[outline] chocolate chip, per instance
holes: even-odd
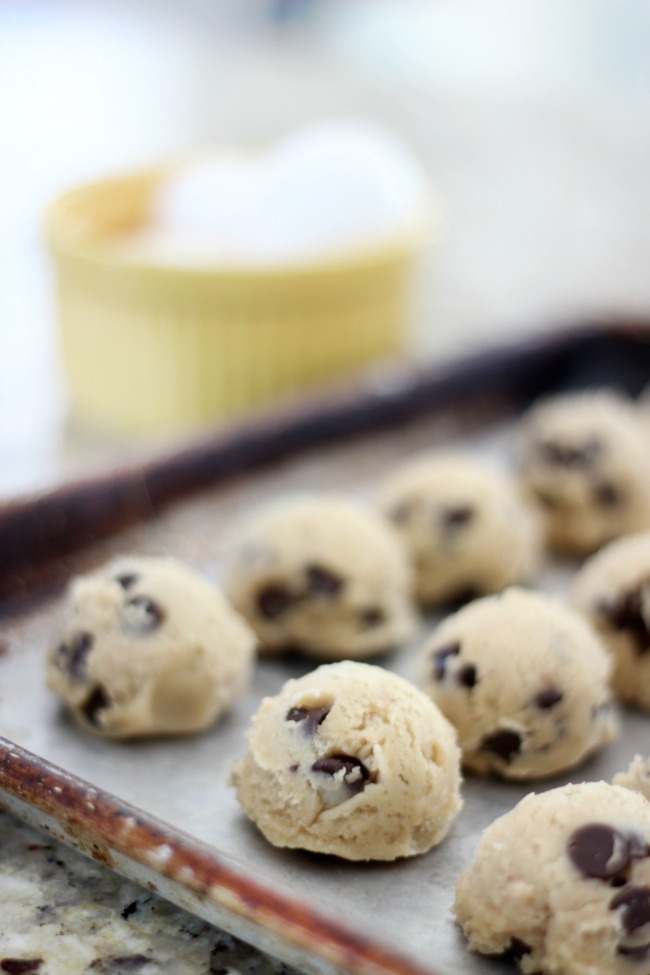
[[[309,657],[310,653],[309,647],[294,640],[283,643],[278,649],[279,653],[287,657]]]
[[[130,589],[139,579],[139,574],[132,572],[119,573],[115,578],[115,580],[125,591]]]
[[[385,616],[382,610],[378,607],[369,607],[360,612],[360,619],[363,625],[367,627],[373,627],[381,625],[385,620]]]
[[[67,668],[71,677],[76,680],[82,680],[85,676],[85,671],[86,659],[93,645],[94,641],[93,635],[87,632],[83,632],[76,635],[69,645],[68,649]]]
[[[650,954],[650,944],[646,944],[635,946],[630,946],[623,944],[619,944],[617,947],[617,954],[628,958],[634,961],[644,961]]]
[[[627,886],[610,901],[610,910],[622,909],[622,924],[625,932],[629,935],[639,937],[636,933],[650,924],[650,890],[643,886]],[[623,940],[617,946],[617,954],[635,961],[645,960],[650,954],[650,943],[640,944],[636,943],[628,944]]]
[[[326,706],[317,708],[307,709],[300,707],[291,708],[287,713],[285,720],[300,723],[307,735],[313,735],[325,719],[330,712],[332,706]]]
[[[335,597],[342,589],[344,585],[344,580],[337,574],[329,570],[316,565],[311,565],[306,568],[309,594],[330,598]]]
[[[618,875],[627,867],[630,859],[630,848],[627,838],[617,830],[608,825],[600,823],[591,823],[579,828],[572,833],[567,844],[568,855],[575,867],[586,877],[597,879],[609,879]]]
[[[445,598],[445,604],[451,609],[459,608],[467,603],[479,598],[482,594],[478,587],[470,583],[468,583],[452,591],[450,595]]]
[[[533,699],[533,704],[539,708],[544,710],[552,708],[563,700],[563,693],[554,687],[550,686],[539,692]]]
[[[9,973],[9,975],[28,975],[28,973],[36,972],[41,966],[43,962],[42,958],[25,959],[5,958],[0,961],[0,970]]]
[[[580,446],[561,444],[555,441],[543,441],[538,444],[537,451],[539,456],[543,462],[553,465],[571,467],[591,467],[602,452],[603,446],[602,441],[594,437],[585,441]]]
[[[461,685],[471,689],[475,686],[478,680],[476,666],[468,664],[459,669],[456,673],[456,679]]]
[[[369,778],[369,773],[366,767],[356,758],[346,755],[335,755],[320,759],[313,763],[311,767],[311,771],[333,776],[344,770],[343,780],[352,794],[357,794],[363,791]]]
[[[105,710],[111,706],[112,702],[105,689],[100,685],[96,685],[83,705],[81,710],[90,724],[97,726],[98,722],[97,717],[99,712]]]
[[[274,620],[278,619],[288,611],[292,606],[295,600],[293,595],[286,586],[278,584],[275,585],[271,584],[260,590],[257,597],[257,605],[260,615],[269,620]]]
[[[460,643],[451,643],[435,650],[432,656],[434,671],[434,677],[438,680],[443,680],[446,672],[447,660],[449,657],[458,655],[460,651]]]
[[[300,767],[299,763],[294,763],[289,766],[289,771],[293,773],[296,773]]]
[[[525,955],[531,953],[532,947],[519,938],[513,937],[508,947],[503,953],[502,957],[507,960],[518,961]]]
[[[628,886],[614,897],[610,903],[610,909],[614,910],[623,907],[622,918],[623,927],[627,933],[631,934],[650,923],[650,890],[643,886]]]
[[[493,753],[508,762],[521,752],[522,738],[518,732],[506,729],[500,729],[484,737],[481,743],[480,750],[486,752]]]
[[[605,482],[595,485],[593,491],[593,495],[596,501],[600,506],[608,508],[616,507],[622,504],[624,499],[624,495],[620,488],[610,483]]]
[[[125,621],[128,629],[139,634],[146,634],[152,632],[160,627],[164,620],[165,614],[162,608],[151,597],[142,594],[129,599],[125,608]]]
[[[635,640],[637,652],[642,654],[650,650],[650,632],[643,613],[644,605],[644,590],[648,585],[648,580],[642,580],[637,587],[620,593],[618,597],[611,601],[601,600],[595,606],[596,611],[610,627],[616,630],[628,632]]]
[[[474,519],[476,512],[470,505],[458,505],[444,510],[440,515],[440,521],[446,532],[454,533],[467,525]]]

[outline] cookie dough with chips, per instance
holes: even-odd
[[[650,711],[650,532],[625,537],[609,544],[585,563],[575,578],[572,590],[572,602],[590,621],[612,653],[614,662],[613,685],[616,695],[622,700]]]
[[[347,661],[323,666],[304,677],[287,682],[278,695],[263,700],[248,734],[248,753],[234,768],[233,779],[242,809],[273,845],[331,854],[350,860],[391,860],[423,853],[443,840],[461,806],[459,753],[453,728],[424,694],[395,674],[368,664]]]
[[[546,973],[550,975],[646,975],[650,968],[650,804],[641,796],[622,787],[599,782],[564,786],[539,795],[529,794],[515,808],[491,824],[482,836],[473,864],[460,876],[456,892],[455,913],[472,950],[488,955],[502,955],[516,962],[524,973]]]
[[[195,733],[210,726],[241,694],[250,680],[255,643],[254,634],[213,585],[192,570],[171,559],[123,557],[71,582],[67,594],[60,633],[49,654],[47,664],[48,686],[64,701],[79,724],[96,735],[118,738]]]
[[[408,462],[387,479],[380,493],[381,508],[399,532],[409,551],[415,568],[417,598],[424,604],[461,604],[479,596],[497,592],[514,583],[531,580],[538,566],[541,554],[541,525],[536,511],[524,498],[510,476],[472,458],[461,455],[432,453],[418,457]]]
[[[513,779],[539,779],[573,767],[609,742],[619,727],[611,705],[609,653],[582,617],[552,596],[514,588],[499,595],[477,600],[446,619],[433,633],[423,651],[418,665],[421,685],[457,729],[465,766],[483,774],[494,774]]]
[[[264,652],[277,653],[292,650],[325,660],[362,659],[398,647],[414,635],[415,619],[411,596],[412,576],[407,558],[395,532],[373,511],[354,499],[336,495],[316,494],[281,499],[260,510],[240,529],[227,574],[227,591],[235,607],[242,613],[257,634]]]
[[[519,441],[519,459],[523,482],[544,515],[549,545],[557,551],[580,555],[589,554],[605,543],[624,534],[650,528],[650,452],[648,438],[633,404],[607,390],[560,396],[542,401],[532,409],[522,422]]]

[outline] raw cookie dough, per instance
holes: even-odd
[[[575,766],[586,756],[612,740],[619,726],[610,704],[609,678],[611,666],[607,651],[582,617],[551,596],[513,588],[499,595],[480,599],[449,617],[435,630],[423,651],[419,663],[420,683],[457,729],[465,766],[483,774],[494,773],[513,779],[542,778]]]
[[[648,800],[650,800],[650,759],[636,755],[625,772],[619,773],[613,779],[614,784],[627,788],[640,793]]]
[[[509,476],[473,459],[453,454],[426,454],[406,463],[386,481],[380,494],[380,504],[385,514],[399,531],[410,552],[415,569],[417,598],[424,604],[461,603],[478,596],[500,591],[508,585],[530,579],[539,565],[541,551],[541,524],[536,511],[526,502]]]
[[[80,725],[100,736],[117,737],[194,733],[211,725],[245,689],[250,679],[255,637],[218,590],[194,571],[169,558],[117,558],[91,574],[74,579],[69,586],[60,636],[48,656],[47,675],[49,687],[63,699]]]
[[[401,645],[413,635],[416,623],[411,603],[412,573],[396,533],[375,513],[354,500],[335,495],[316,495],[286,498],[261,510],[243,527],[227,573],[227,591],[234,605],[246,617],[267,653],[297,650],[321,659],[365,658]]]
[[[622,700],[650,710],[650,532],[625,537],[609,544],[586,563],[575,578],[572,589],[572,601],[598,631],[613,655],[614,669],[612,684],[616,695]]]
[[[523,481],[545,516],[549,545],[556,550],[576,554],[587,554],[620,535],[650,527],[650,451],[644,429],[632,404],[610,392],[602,391],[560,396],[541,402],[530,411],[522,422],[519,446],[519,456]]]
[[[373,665],[347,662],[322,666],[301,679],[288,681],[277,696],[263,700],[248,734],[249,753],[235,766],[233,777],[241,807],[273,845],[333,854],[349,860],[391,860],[423,853],[442,840],[461,806],[459,759],[454,730],[429,699],[404,679]]]
[[[472,949],[485,954],[505,954],[517,962],[524,973],[542,972],[552,975],[646,975],[650,969],[650,804],[639,795],[625,789],[600,782],[565,786],[539,795],[529,794],[514,809],[491,824],[485,832],[477,850],[475,861],[461,876],[457,884],[455,912]]]

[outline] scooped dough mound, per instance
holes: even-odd
[[[372,665],[348,662],[322,666],[306,676],[286,683],[278,696],[263,699],[248,735],[248,753],[234,768],[233,779],[242,809],[273,845],[333,854],[349,860],[390,860],[422,853],[443,840],[461,806],[459,759],[454,730],[429,699],[404,679]]]
[[[544,513],[549,545],[559,551],[581,555],[592,552],[605,543],[624,534],[650,527],[650,452],[645,431],[637,412],[631,403],[607,391],[560,396],[543,401],[533,408],[522,422],[519,444],[519,456],[523,482]]]
[[[407,559],[396,534],[378,515],[355,500],[336,495],[317,494],[283,499],[267,506],[243,526],[227,572],[227,590],[236,608],[244,615],[257,634],[264,651],[277,653],[293,649],[324,660],[352,658],[363,659],[399,646],[412,636],[416,625],[411,600],[412,576]]]
[[[478,600],[446,619],[434,632],[422,652],[419,667],[420,683],[457,729],[465,766],[483,774],[495,773],[506,778],[523,779],[542,778],[572,767],[614,738],[618,725],[611,707],[609,681],[611,666],[608,652],[581,616],[551,596],[513,588],[499,595]]]
[[[504,954],[517,961],[523,972],[553,975],[645,975],[650,969],[650,804],[641,796],[623,788],[599,782],[565,786],[539,795],[529,794],[512,810],[492,823],[483,835],[473,863],[461,876],[457,884],[455,913],[472,950],[491,955]]]
[[[497,592],[514,583],[528,581],[538,568],[541,552],[541,525],[537,513],[508,475],[471,458],[460,455],[435,453],[421,456],[408,462],[387,479],[380,493],[380,503],[383,511],[400,533],[411,555],[415,569],[417,598],[424,604],[462,603],[479,596]]]
[[[249,682],[255,643],[254,635],[217,589],[192,570],[171,559],[124,557],[112,561],[94,573],[73,579],[67,593],[61,631],[47,659],[48,686],[63,699],[80,725],[98,735],[115,738],[193,733],[208,727],[239,697]]]
[[[631,535],[611,543],[587,561],[575,578],[572,591],[573,603],[598,631],[612,654],[614,662],[613,687],[617,696],[622,700],[650,710],[650,531],[637,535]]]

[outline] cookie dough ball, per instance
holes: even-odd
[[[483,834],[474,862],[461,876],[457,885],[455,911],[471,949],[488,955],[504,954],[517,961],[522,972],[555,975],[647,975],[650,963],[650,804],[637,793],[601,782],[565,786],[540,795],[530,794],[511,811],[494,822]]]
[[[619,773],[614,777],[613,783],[640,793],[648,800],[650,800],[650,759],[636,755],[625,772]]]
[[[533,408],[522,423],[519,453],[523,481],[544,514],[549,545],[559,551],[577,554],[588,554],[612,539],[650,526],[650,451],[644,431],[633,405],[609,392],[600,392],[554,397]]]
[[[301,679],[289,681],[276,697],[264,699],[248,734],[249,753],[236,766],[233,777],[241,807],[273,845],[331,854],[350,860],[391,860],[423,853],[442,840],[461,806],[459,756],[453,728],[426,696],[400,677],[372,665],[348,662],[322,666]]]
[[[445,454],[420,456],[406,464],[387,480],[381,492],[380,504],[385,514],[399,531],[411,555],[416,575],[417,598],[424,604],[457,603],[501,590],[511,584],[528,580],[537,569],[541,552],[541,527],[537,514],[521,495],[509,476],[467,457]]]
[[[321,659],[364,658],[397,647],[413,635],[416,623],[411,602],[412,577],[406,556],[395,533],[373,512],[354,500],[339,496],[311,495],[276,502],[254,516],[242,530],[228,570],[227,590],[234,605],[246,617],[267,653],[297,650]]]
[[[457,729],[465,766],[483,774],[494,773],[513,779],[542,778],[575,766],[586,756],[611,740],[617,731],[617,722],[610,704],[609,678],[611,666],[609,655],[593,631],[578,614],[550,596],[512,588],[501,595],[480,599],[448,618],[434,631],[422,654],[419,664],[420,683]]]
[[[586,563],[575,578],[572,591],[572,602],[593,624],[612,653],[614,662],[613,687],[619,699],[650,710],[650,532],[623,538],[610,544]]]
[[[194,733],[210,726],[244,690],[250,678],[255,639],[248,627],[215,588],[195,572],[169,558],[119,558],[93,573],[73,580],[68,590],[61,633],[47,659],[48,686],[63,699],[80,725],[98,735],[114,738]]]

